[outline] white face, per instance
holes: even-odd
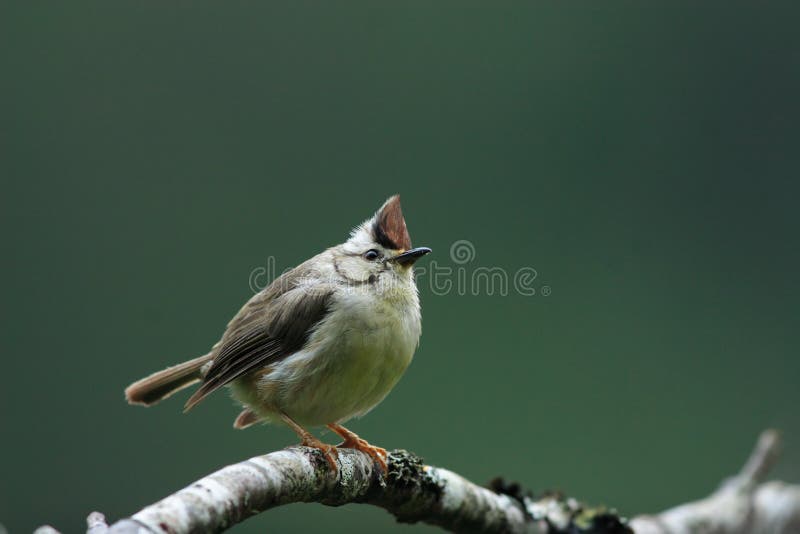
[[[392,259],[403,251],[394,250],[386,248],[374,241],[371,229],[374,223],[374,219],[370,219],[354,229],[350,237],[341,247],[342,254],[336,256],[337,271],[350,280],[360,282],[373,282],[390,283],[410,280],[412,276],[412,270],[410,266],[405,266],[387,260]]]

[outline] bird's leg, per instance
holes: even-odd
[[[385,449],[371,445],[367,441],[340,425],[333,423],[326,425],[345,440],[336,447],[340,448],[350,448],[358,450],[367,454],[375,461],[379,464],[385,474],[388,470],[387,462],[388,456]]]
[[[337,452],[335,446],[323,443],[312,434],[297,423],[285,413],[281,412],[280,415],[283,420],[301,439],[301,445],[317,449],[321,451],[334,472],[338,472],[337,457]]]

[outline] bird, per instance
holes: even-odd
[[[237,430],[261,423],[287,424],[299,437],[302,445],[320,450],[334,471],[339,448],[352,448],[368,454],[386,473],[388,457],[385,449],[373,445],[341,425],[347,421],[365,415],[388,395],[407,369],[418,346],[421,333],[421,310],[413,264],[432,250],[427,247],[412,247],[398,194],[386,200],[373,216],[354,228],[345,242],[327,249],[275,278],[268,286],[251,297],[228,324],[219,341],[206,354],[155,373],[131,384],[124,391],[129,404],[151,406],[191,385],[200,384],[184,405],[184,413],[224,386],[243,408],[233,424]],[[313,435],[307,428],[326,426],[345,440],[337,446],[327,445]]]

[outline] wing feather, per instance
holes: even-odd
[[[247,303],[230,323],[221,341],[214,349],[215,355],[212,363],[206,372],[201,386],[186,403],[185,410],[189,410],[214,391],[240,377],[284,358],[301,349],[319,323],[327,314],[333,287],[320,283],[308,284],[309,267],[307,262],[281,276]]]

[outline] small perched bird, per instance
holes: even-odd
[[[347,242],[330,248],[279,276],[267,287],[252,297],[229,323],[220,341],[205,355],[160,371],[130,385],[124,392],[129,403],[149,406],[196,382],[202,383],[185,404],[186,412],[219,388],[228,386],[234,398],[244,406],[233,427],[242,429],[260,422],[284,422],[298,434],[303,445],[320,449],[335,470],[336,447],[320,442],[305,427],[325,425],[345,439],[338,447],[355,448],[368,454],[386,471],[386,450],[375,447],[340,425],[351,418],[364,415],[381,402],[402,376],[412,358],[421,334],[420,306],[412,265],[431,250],[425,247],[412,248],[398,195],[392,197],[368,220],[353,230]]]

